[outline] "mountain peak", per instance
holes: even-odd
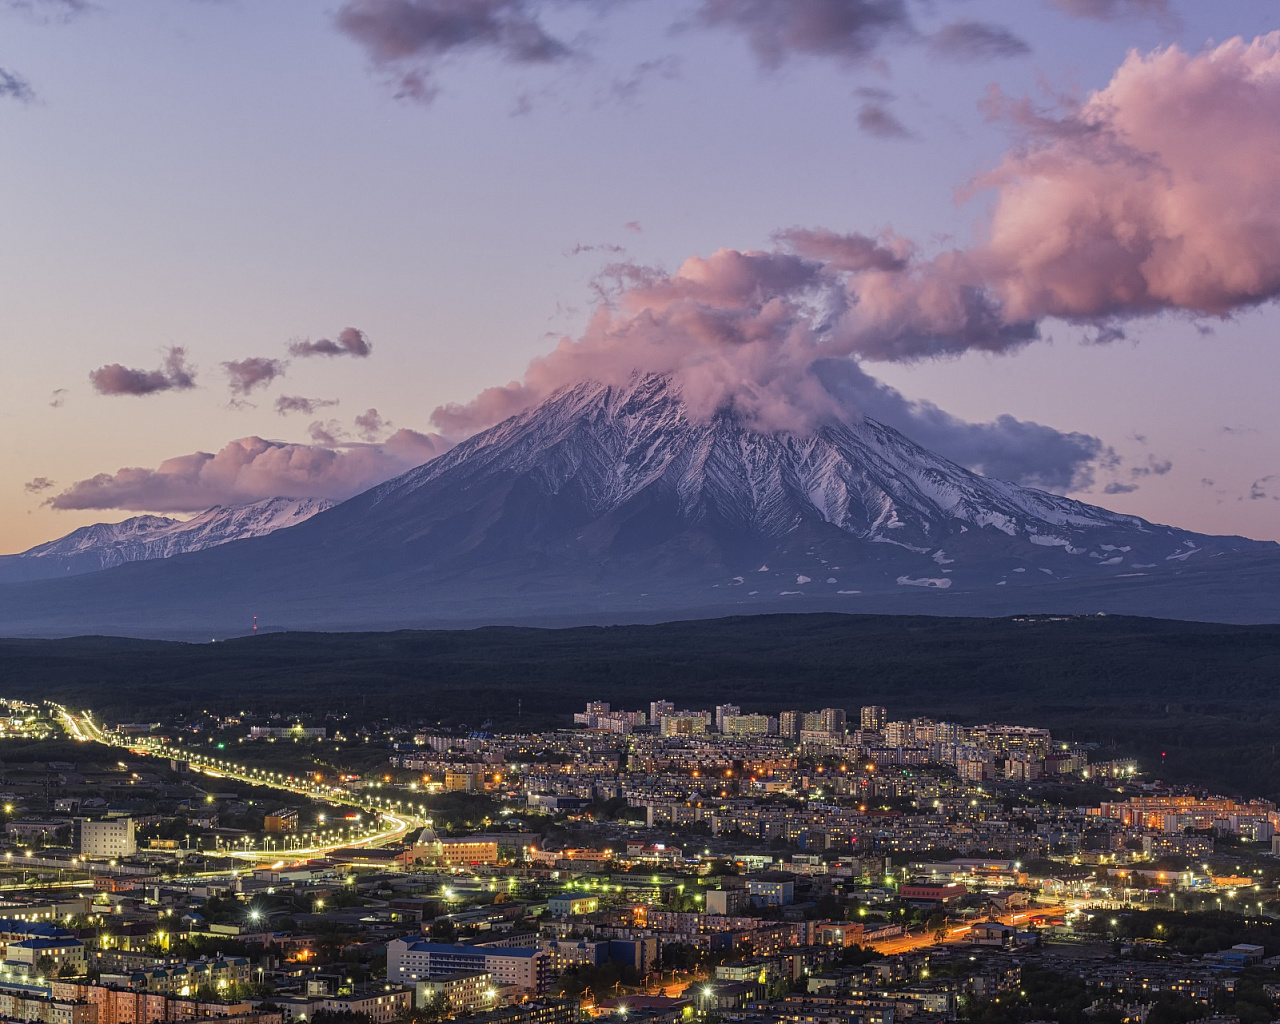
[[[1073,546],[1066,532],[1104,528],[1152,533],[1168,529],[1049,493],[985,478],[917,445],[896,430],[874,420],[830,421],[807,433],[758,430],[744,424],[733,408],[722,409],[704,421],[691,417],[675,382],[659,374],[636,374],[624,387],[590,380],[559,389],[544,402],[462,443],[450,452],[378,488],[379,500],[391,500],[460,473],[530,475],[547,494],[571,489],[595,516],[615,511],[652,486],[671,492],[682,516],[693,522],[714,518],[779,538],[806,522],[821,522],[861,539],[924,547],[943,541],[960,527],[998,530],[1009,536],[1038,537],[1042,546]]]

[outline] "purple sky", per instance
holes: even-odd
[[[234,0],[0,0],[1,343],[9,365],[0,380],[9,453],[0,465],[0,550],[16,551],[89,523],[286,493],[343,497],[412,465],[578,373],[623,374],[636,365],[679,372],[699,402],[736,401],[767,425],[803,429],[823,411],[813,363],[834,358],[847,402],[969,466],[1189,529],[1280,539],[1280,354],[1280,142],[1280,40],[1271,6],[1246,0],[544,0],[346,0],[257,4]]]

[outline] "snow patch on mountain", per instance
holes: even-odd
[[[901,576],[897,578],[897,584],[905,586],[913,586],[940,589],[947,589],[951,587],[953,583],[952,579],[944,578],[921,578],[913,579],[906,576]]]

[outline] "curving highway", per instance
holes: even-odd
[[[314,838],[306,845],[289,846],[287,850],[268,847],[221,851],[225,855],[257,862],[270,862],[286,855],[299,858],[324,856],[339,849],[382,847],[397,842],[426,824],[426,819],[390,806],[391,801],[366,796],[345,786],[313,781],[307,774],[294,775],[236,764],[231,761],[193,752],[149,736],[130,736],[107,729],[95,721],[91,711],[74,712],[62,705],[47,702],[69,736],[78,741],[91,741],[128,750],[136,754],[185,762],[194,770],[214,778],[229,778],[252,785],[265,787],[323,802],[337,809],[354,809],[371,814],[371,825],[354,834],[340,834],[338,829],[306,834]]]

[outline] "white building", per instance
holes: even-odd
[[[550,958],[539,949],[471,946],[427,942],[405,938],[391,940],[387,945],[387,980],[393,984],[412,986],[419,981],[465,972],[488,972],[497,987],[514,986],[528,993],[539,994],[545,991],[549,978],[547,968]]]
[[[120,859],[134,855],[136,851],[134,821],[129,817],[115,817],[96,820],[80,818],[75,820],[74,829],[76,852],[83,858],[105,860]]]

